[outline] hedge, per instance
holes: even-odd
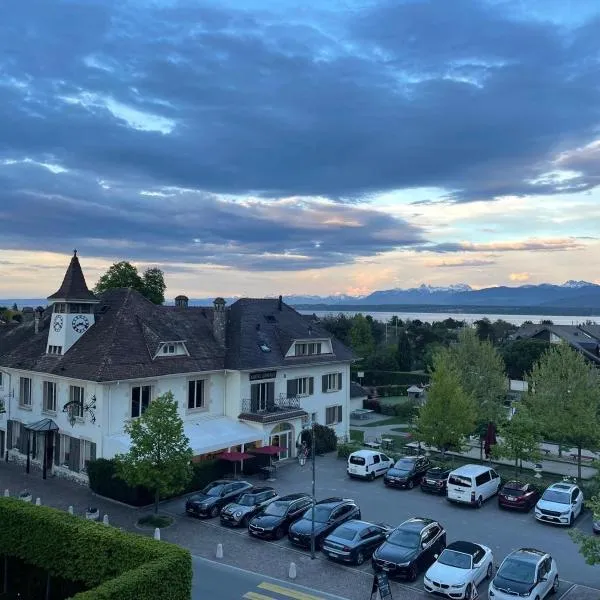
[[[191,597],[192,569],[191,555],[188,551],[178,546],[146,537],[125,532],[48,507],[34,505],[17,499],[1,497],[0,502],[0,547],[5,555],[18,558],[32,565],[46,570],[50,576],[83,583],[88,590],[75,595],[73,600],[149,600],[157,598],[168,600],[187,600]]]

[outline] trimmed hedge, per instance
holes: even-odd
[[[153,600],[157,598],[169,600],[187,600],[191,597],[192,563],[189,551],[172,544],[125,532],[48,507],[32,505],[17,499],[1,497],[0,502],[0,547],[5,555],[18,558],[34,566],[44,569],[52,576],[83,583],[88,590],[74,596],[74,600]]]
[[[348,443],[338,444],[337,449],[337,457],[346,459],[354,452],[363,449],[363,445],[358,442]]]

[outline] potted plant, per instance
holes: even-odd
[[[23,490],[19,495],[19,499],[20,499],[26,502],[31,502],[32,500],[32,493],[26,490]]]
[[[94,520],[94,521],[98,520],[100,515],[99,510],[98,508],[94,507],[89,507],[86,509],[85,518],[88,520]]]

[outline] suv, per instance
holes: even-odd
[[[572,483],[566,482],[551,484],[541,496],[535,507],[535,518],[539,521],[547,522],[567,526],[572,526],[575,520],[583,512],[583,494],[578,486]]]
[[[431,466],[430,460],[424,456],[414,456],[410,457],[404,457],[397,461],[392,468],[388,470],[384,477],[384,482],[386,486],[398,487],[412,489],[415,484],[419,484],[425,474]]]
[[[547,553],[534,549],[525,548],[514,551],[505,558],[489,587],[489,598],[493,600],[513,600],[517,597],[534,600],[541,600],[558,591],[559,587],[559,579],[556,561]]]
[[[444,495],[446,495],[447,489],[447,480],[451,469],[442,467],[433,467],[428,469],[421,481],[420,486],[422,491]]]
[[[247,527],[250,519],[261,511],[266,506],[279,497],[274,488],[270,487],[259,487],[247,492],[243,494],[233,502],[225,506],[221,511],[221,515],[220,519],[222,525],[237,526],[242,526]]]
[[[201,492],[190,497],[186,502],[186,514],[198,517],[217,517],[221,509],[226,505],[234,501],[243,493],[253,489],[253,485],[245,481],[217,480],[207,485]]]
[[[313,502],[312,497],[306,494],[297,493],[281,497],[272,502],[253,518],[249,521],[248,530],[249,534],[256,537],[264,539],[272,538],[277,540],[282,538],[287,532],[291,524],[300,517]]]
[[[361,512],[354,500],[334,497],[317,502],[314,506],[305,511],[301,518],[290,526],[288,534],[289,541],[293,544],[305,548],[310,548],[313,517],[314,510],[314,524],[315,548],[319,550],[324,539],[341,524],[352,519],[361,519]]]

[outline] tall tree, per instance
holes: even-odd
[[[580,552],[584,557],[588,565],[600,565],[600,537],[587,535],[580,530],[575,529],[569,533],[572,538],[580,547]],[[600,495],[597,495],[586,501],[586,506],[590,508],[592,512],[595,521],[600,520]]]
[[[504,421],[507,415],[504,403],[507,392],[507,380],[502,359],[496,348],[488,341],[481,341],[473,328],[465,328],[459,333],[458,342],[450,348],[450,352],[460,376],[462,386],[465,392],[471,396],[477,405],[477,419],[476,424],[479,431],[483,430],[490,422],[499,425]]]
[[[465,392],[460,382],[460,375],[448,350],[442,350],[434,356],[434,369],[431,380],[431,386],[427,395],[427,401],[419,410],[415,428],[415,434],[417,439],[437,448],[443,453],[448,449],[459,449],[463,446],[465,438],[473,431],[476,415],[476,407],[470,395]]]
[[[123,288],[133,288],[139,292],[155,304],[160,304],[164,303],[164,293],[166,289],[163,272],[156,267],[148,268],[141,277],[136,267],[127,261],[123,261],[115,263],[101,276],[94,289],[95,293],[101,293],[110,289]]]
[[[148,408],[140,417],[126,424],[124,428],[131,438],[131,446],[129,452],[115,457],[118,475],[131,486],[143,486],[152,491],[155,499],[154,512],[158,512],[160,498],[181,491],[189,481],[192,474],[191,467],[192,451],[189,445],[189,441],[184,432],[183,422],[177,411],[177,405],[170,391],[153,400]]]
[[[145,270],[142,278],[143,282],[143,295],[155,304],[160,305],[164,303],[165,299],[164,293],[166,289],[166,285],[164,281],[164,274],[158,267],[152,267]]]
[[[354,317],[352,326],[350,330],[350,340],[351,346],[355,353],[363,360],[367,359],[374,351],[375,347],[375,343],[370,322],[361,314],[359,314]]]
[[[481,319],[474,322],[476,329],[477,335],[481,341],[488,341],[494,343],[496,342],[496,333],[492,324],[488,317]]]
[[[500,351],[506,366],[508,376],[513,379],[524,379],[531,371],[533,367],[550,347],[550,343],[544,340],[530,339],[520,339],[508,343],[502,347]]]
[[[561,343],[544,354],[540,360],[534,367],[529,379],[529,393],[527,399],[533,413],[540,419],[545,433],[560,444],[572,445],[577,451],[578,479],[581,480],[582,450],[594,451],[600,447],[600,383],[597,370],[581,354],[565,343]]]
[[[397,348],[397,360],[400,371],[411,371],[412,367],[412,347],[406,331],[402,330],[399,334]]]

